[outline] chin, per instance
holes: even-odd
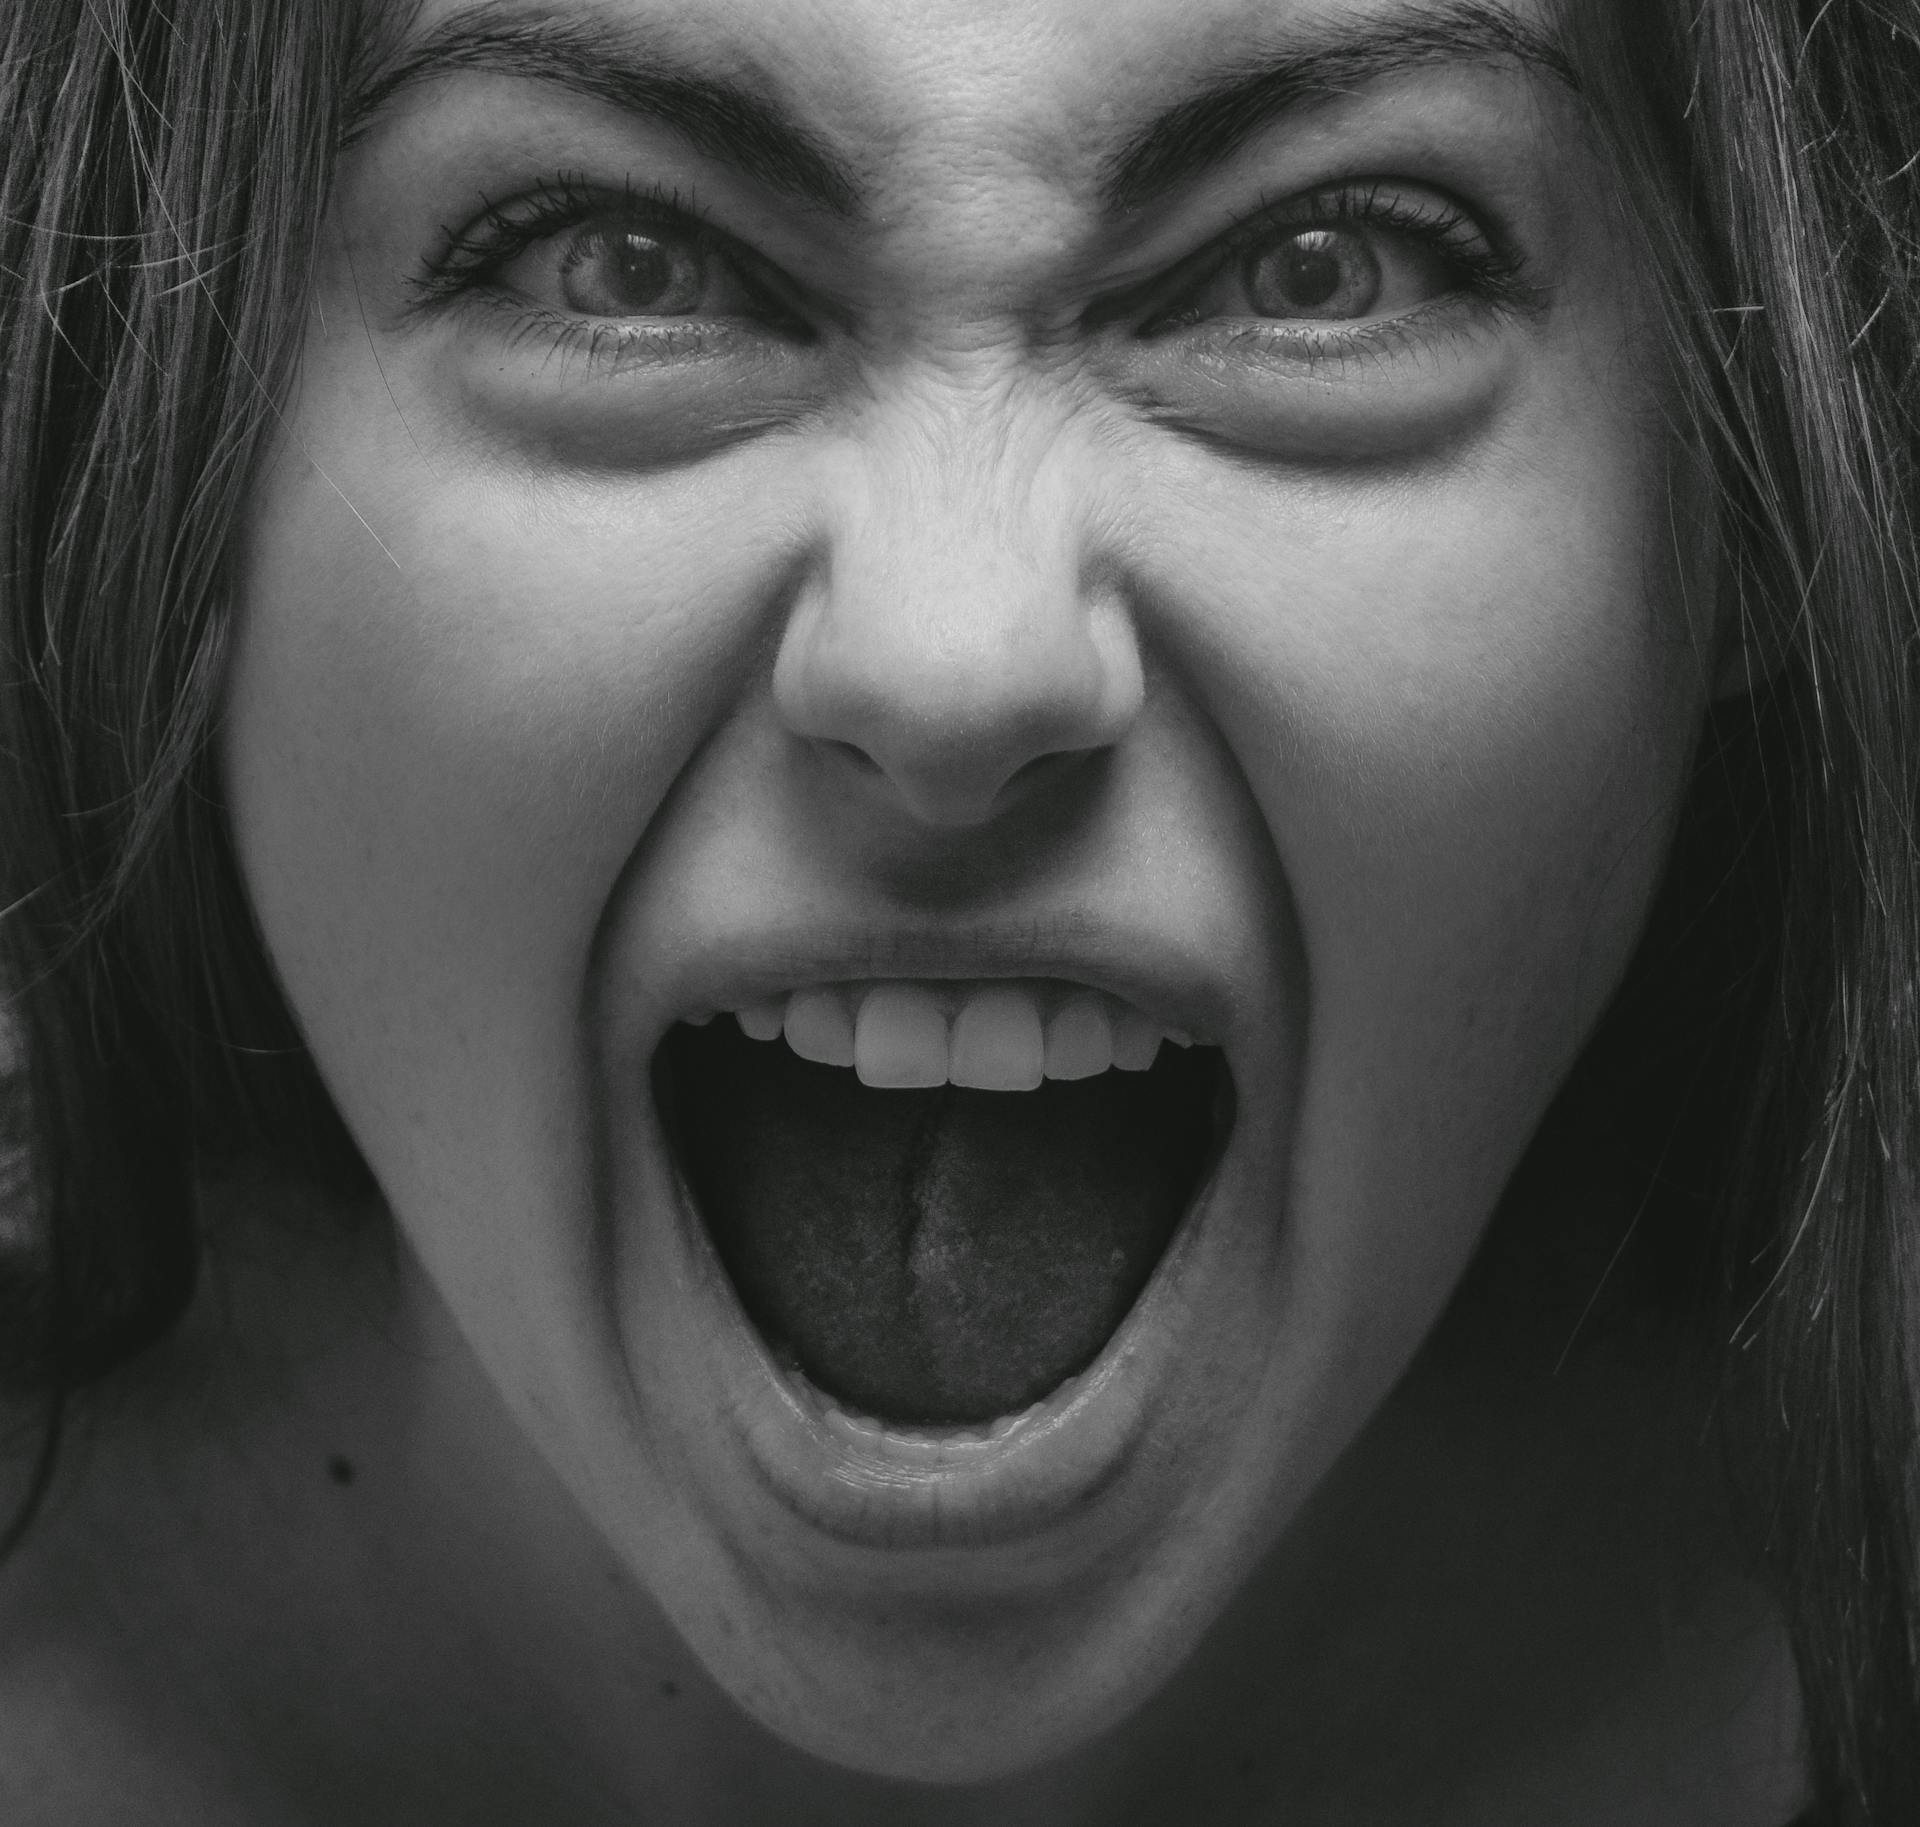
[[[1177,943],[1071,921],[1072,942],[1010,962],[1011,943],[896,944],[898,972],[854,976],[829,944],[790,933],[719,940],[667,973],[608,1071],[623,1120],[602,1136],[622,1368],[656,1497],[647,1526],[627,1532],[635,1568],[721,1685],[766,1727],[809,1752],[876,1775],[963,1784],[1008,1775],[1077,1749],[1169,1680],[1377,1395],[1339,1377],[1315,1325],[1288,1321],[1311,1302],[1286,1218],[1302,1026],[1280,961],[1250,957],[1239,980]]]

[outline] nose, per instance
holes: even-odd
[[[874,445],[845,446],[830,475],[822,558],[793,606],[776,659],[773,686],[777,710],[790,731],[816,748],[833,768],[863,777],[914,819],[932,827],[984,825],[1059,769],[1043,765],[1094,754],[1115,744],[1140,713],[1144,675],[1122,571],[1098,546],[1091,458],[1058,436],[1018,448],[1002,429],[978,426],[931,444],[920,427],[911,454]]]

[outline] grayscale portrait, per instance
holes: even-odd
[[[19,1827],[1912,1827],[1920,1804],[1920,0],[0,0],[0,1822]]]

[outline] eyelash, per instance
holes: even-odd
[[[464,228],[442,228],[440,245],[410,283],[416,305],[422,309],[485,286],[522,253],[551,236],[597,217],[624,213],[638,223],[672,231],[695,242],[703,252],[731,261],[745,283],[752,284],[753,274],[747,253],[709,222],[696,200],[668,187],[623,184],[618,196],[574,173],[563,172],[549,180],[542,180],[504,205],[483,198],[480,213]]]
[[[1518,255],[1487,233],[1464,207],[1436,192],[1439,208],[1411,203],[1400,185],[1385,179],[1344,184],[1279,199],[1264,198],[1173,275],[1153,282],[1152,294],[1175,300],[1165,309],[1151,313],[1140,329],[1144,337],[1188,326],[1200,319],[1184,315],[1181,299],[1188,299],[1259,246],[1287,234],[1316,228],[1360,226],[1397,231],[1425,244],[1458,280],[1460,289],[1499,309],[1520,310],[1537,303],[1538,291],[1524,280],[1524,265]],[[1379,325],[1345,327],[1329,322],[1304,333],[1322,341],[1378,331]],[[1260,332],[1298,338],[1302,327],[1277,321]]]
[[[1462,206],[1443,197],[1439,208],[1417,206],[1388,180],[1368,180],[1259,202],[1177,270],[1109,307],[1096,307],[1090,317],[1104,322],[1140,310],[1144,299],[1174,297],[1168,309],[1150,311],[1136,333],[1146,337],[1189,326],[1201,318],[1183,315],[1179,300],[1190,297],[1267,239],[1310,228],[1359,225],[1409,234],[1440,256],[1463,290],[1496,307],[1517,311],[1537,302],[1537,292],[1524,281],[1522,260],[1483,230]],[[548,237],[600,216],[617,213],[689,237],[704,252],[730,262],[743,284],[765,297],[770,318],[787,316],[757,280],[751,255],[709,221],[695,200],[667,187],[623,184],[617,199],[579,174],[562,172],[501,205],[484,199],[479,215],[460,229],[443,229],[441,243],[411,283],[416,308],[427,309],[482,289],[519,255]],[[627,337],[604,322],[578,325],[554,313],[540,313],[564,334]],[[1329,324],[1305,332],[1317,340],[1351,339],[1370,330]],[[1277,322],[1259,332],[1299,338],[1301,327]],[[666,333],[683,338],[695,327],[682,322]]]

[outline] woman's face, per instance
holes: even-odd
[[[410,1246],[529,1437],[722,1684],[776,1731],[833,1759],[912,1776],[985,1777],[1080,1743],[1165,1680],[1409,1363],[1629,953],[1658,869],[1712,661],[1675,569],[1661,374],[1634,265],[1610,230],[1607,177],[1530,0],[1511,14],[1309,0],[634,0],[466,8],[432,0],[408,27],[399,78],[341,162],[298,390],[254,506],[224,763],[243,869],[293,1008]],[[1154,1071],[1093,1070],[1169,1032]],[[946,1077],[1026,1089],[902,1090]]]

